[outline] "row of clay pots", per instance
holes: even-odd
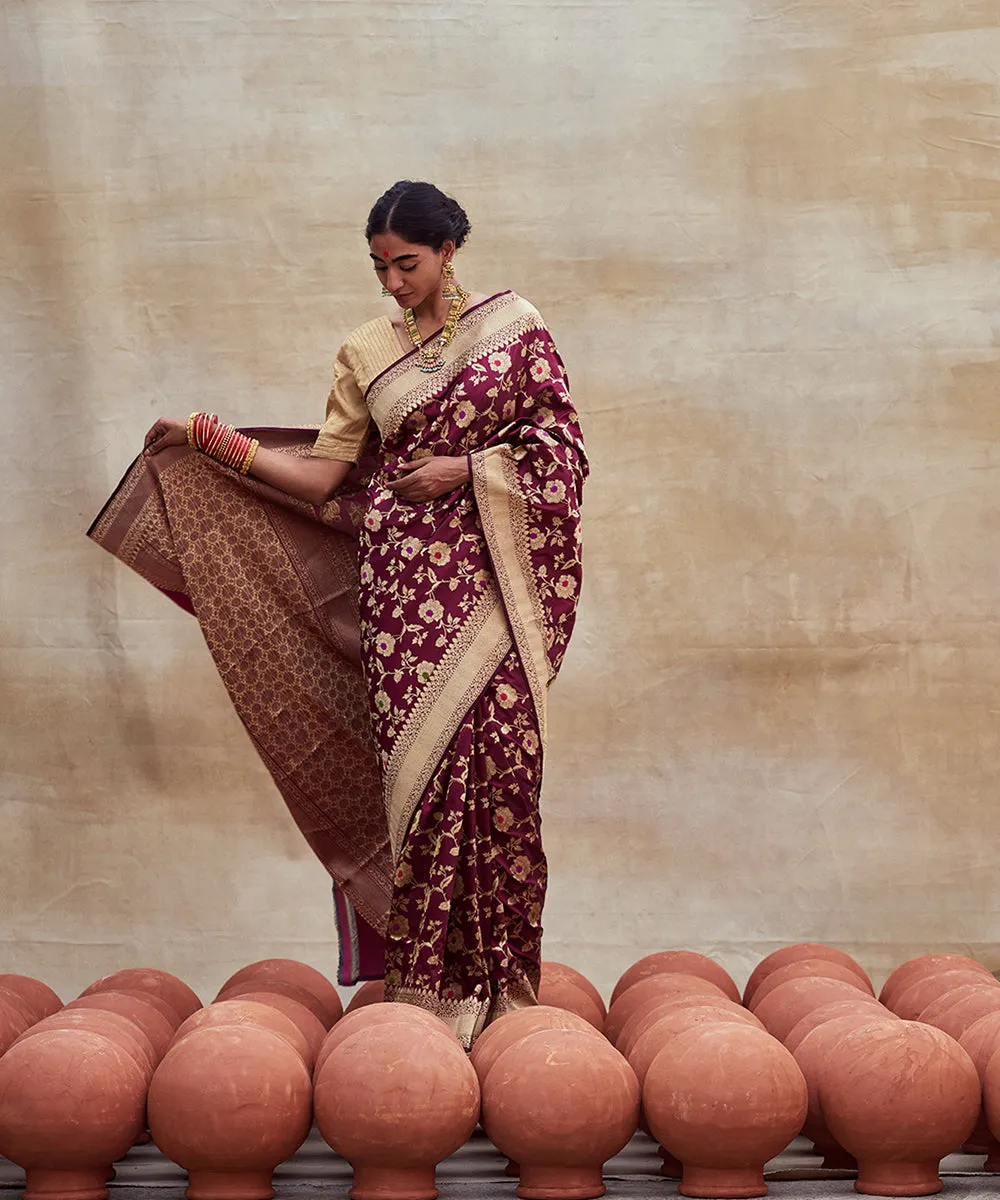
[[[718,964],[691,951],[670,951],[648,956],[628,969],[615,987],[604,1031],[631,1065],[641,1089],[640,1126],[661,1142],[662,1174],[681,1178],[680,1190],[686,1195],[708,1197],[766,1195],[764,1163],[787,1146],[800,1130],[806,1111],[806,1084],[792,1056],[741,1003],[737,986]]]
[[[312,1065],[328,1029],[343,1012],[335,989],[317,970],[291,960],[266,960],[242,969],[222,986],[220,1001],[206,1008],[181,979],[155,969],[129,969],[98,980],[65,1007],[45,985],[16,976],[21,1003],[34,998],[36,1011],[22,1009],[19,1028],[0,1060],[0,1152],[26,1169],[29,1192],[70,1195],[76,1200],[102,1200],[113,1161],[144,1136],[147,1116],[160,1148],[191,1171],[190,1196],[215,1185],[219,1172],[232,1183],[234,1166],[247,1168],[251,1182],[236,1180],[234,1194],[269,1196],[272,1168],[296,1150],[308,1132],[312,1116]]]
[[[813,1137],[827,1167],[857,1168],[856,1191],[879,1195],[920,1195],[940,1191],[939,1159],[957,1149],[972,1128],[980,1108],[981,1085],[973,1062],[954,1037],[924,1020],[951,1007],[939,1002],[957,985],[968,985],[967,979],[945,979],[939,956],[927,956],[896,968],[876,1001],[870,982],[860,966],[839,950],[814,944],[781,950],[758,965],[745,990],[744,1001],[765,1026],[792,1052],[807,1083],[807,1113],[804,1132]],[[985,968],[972,964],[978,989],[1000,990]],[[983,1012],[974,1003],[969,1014]]]

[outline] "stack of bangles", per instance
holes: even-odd
[[[257,439],[252,439],[237,430],[234,426],[221,424],[215,414],[200,412],[191,414],[187,423],[187,441],[191,447],[203,452],[223,465],[246,475],[250,471],[259,443]]]

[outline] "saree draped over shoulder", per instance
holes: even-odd
[[[387,317],[356,330],[339,354],[326,422],[319,435],[290,430],[252,431],[273,449],[359,462],[336,498],[318,510],[181,447],[136,462],[90,531],[92,537],[196,614],[238,711],[305,836],[334,879],[341,939],[341,982],[385,975],[387,996],[435,1011],[468,1047],[487,1021],[513,1007],[536,1002],[546,872],[538,805],[546,730],[546,696],[572,631],[580,583],[579,503],[587,463],[563,365],[537,310],[507,291],[464,312],[439,372],[423,373],[414,353],[402,354]],[[437,454],[468,456],[470,483],[425,504],[405,502],[388,488],[402,463]]]

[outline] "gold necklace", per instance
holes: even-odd
[[[430,373],[439,370],[444,364],[443,352],[452,340],[469,293],[458,284],[454,284],[455,292],[447,318],[440,334],[427,343],[423,342],[418,329],[415,315],[412,308],[405,309],[403,315],[405,326],[411,342],[416,349],[419,369],[423,372]]]

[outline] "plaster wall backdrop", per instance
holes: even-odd
[[[545,953],[586,970],[606,990],[629,961],[652,949],[682,945],[714,954],[742,980],[759,956],[787,940],[827,939],[855,953],[875,975],[924,948],[970,950],[998,968],[1000,483],[997,219],[1000,215],[1000,34],[995,0],[524,0],[486,4],[477,0],[5,0],[0,10],[0,343],[3,710],[0,962],[72,992],[120,965],[161,964],[209,994],[237,964],[283,953],[335,969],[328,887],[232,712],[194,623],[83,537],[155,416],[209,408],[241,423],[319,422],[341,337],[381,307],[360,234],[370,202],[397,177],[431,178],[465,202],[475,227],[458,276],[481,291],[513,286],[542,309],[566,358],[594,460],[586,507],[586,589],[577,638],[553,694],[544,811],[552,876]]]

